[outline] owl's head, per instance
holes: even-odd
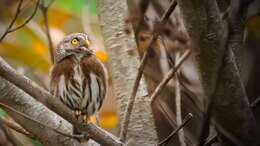
[[[67,35],[59,44],[56,50],[55,57],[55,62],[58,62],[66,57],[70,55],[81,53],[93,54],[91,53],[93,52],[89,47],[89,40],[87,35],[83,33],[73,33],[68,35]]]

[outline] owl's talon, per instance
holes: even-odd
[[[84,123],[88,123],[89,121],[89,119],[87,115],[83,115],[83,121]]]
[[[74,112],[77,117],[79,117],[81,115],[81,111],[79,110],[75,110]]]

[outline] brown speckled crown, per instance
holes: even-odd
[[[87,39],[88,41],[88,36],[86,34],[82,33],[73,33],[68,35],[58,44],[54,57],[54,63],[56,63],[63,59],[64,58],[72,54],[73,53],[69,53],[64,50],[68,49],[72,49],[75,47],[70,43],[73,38],[78,37],[82,38],[83,39]]]

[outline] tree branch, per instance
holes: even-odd
[[[40,87],[35,83],[27,78],[19,74],[13,69],[1,58],[0,59],[0,76],[4,78],[12,83],[36,99],[44,104],[49,108],[54,111],[67,120],[82,131],[86,131],[92,139],[93,139],[101,144],[106,145],[110,145],[119,146],[123,145],[116,137],[110,134],[104,130],[92,124],[81,123],[81,122],[77,120],[72,112],[62,103],[56,98],[52,96],[49,92]]]
[[[9,32],[9,31],[13,26],[21,11],[21,7],[23,2],[23,0],[20,0],[16,10],[15,16],[14,17],[7,28],[3,35],[1,36],[0,41],[1,42]]]
[[[41,0],[40,6],[41,12],[42,10],[43,17],[45,28],[46,35],[48,40],[49,50],[51,61],[52,64],[54,61],[54,49],[52,40],[49,27],[48,16],[48,12],[49,8],[54,1],[55,0],[51,0],[47,6],[44,5],[44,0]]]
[[[35,15],[38,9],[40,2],[40,0],[37,0],[36,5],[31,15],[21,24],[14,28],[12,28],[19,15],[21,12],[21,8],[23,0],[20,0],[20,1],[17,7],[16,13],[13,19],[2,36],[1,35],[0,42],[7,36],[7,34],[15,31],[23,27],[30,22]]]
[[[7,110],[14,112],[12,113],[16,113],[16,114],[21,116],[26,119],[36,123],[40,125],[56,132],[57,132],[57,133],[70,138],[74,138],[83,139],[84,137],[80,135],[72,135],[68,133],[66,133],[57,129],[54,128],[44,124],[39,121],[33,119],[25,114],[18,111],[17,111],[11,107],[5,104],[1,103],[0,102],[0,106],[1,106],[5,109],[9,109]],[[20,127],[20,130],[19,127],[14,127],[14,126],[12,127],[17,129],[15,130],[17,130],[29,136],[30,136],[29,133],[23,130],[22,131]]]
[[[26,130],[16,123],[12,122],[12,121],[7,119],[3,117],[0,117],[0,122],[4,124],[10,128],[18,132],[19,133],[21,133],[29,137],[30,138],[35,139],[35,136],[30,133]]]
[[[181,125],[182,121],[182,102],[181,97],[182,99],[180,84],[180,80],[178,75],[179,71],[177,71],[177,73],[175,75],[175,96],[176,112],[176,123],[178,126]],[[181,129],[178,133],[179,143],[180,141],[180,146],[186,146],[185,139],[184,130]],[[175,64],[176,62],[177,64],[180,56],[180,52],[176,52]]]
[[[184,52],[184,53],[180,58],[179,60],[174,67],[169,70],[169,71],[163,79],[158,85],[154,91],[151,95],[151,105],[156,99],[156,98],[162,90],[167,84],[169,81],[180,67],[184,61],[188,58],[191,53],[191,51],[189,48],[188,50]]]
[[[171,138],[177,134],[179,130],[180,130],[192,119],[193,115],[190,113],[186,115],[184,119],[182,124],[177,127],[172,133],[163,140],[156,145],[158,146],[162,146],[162,145],[167,143]]]
[[[70,124],[59,116],[48,109],[40,103],[24,92],[6,80],[0,77],[0,101],[6,105],[12,106],[12,108],[23,113],[26,113],[28,116],[32,117],[38,121],[40,121],[45,124],[53,127],[62,131],[68,132],[72,132],[72,128]],[[22,116],[6,108],[5,110],[14,120],[31,133],[45,145],[59,145],[64,146],[79,145],[79,142],[77,140],[66,137],[57,133],[52,130],[46,128],[30,120],[28,120]]]
[[[16,27],[9,30],[8,33],[13,32],[23,27],[32,20],[32,19],[35,15],[38,9],[40,2],[40,0],[37,0],[36,5],[32,13],[23,23]]]

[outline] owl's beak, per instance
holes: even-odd
[[[83,41],[83,45],[81,45],[88,49],[89,47],[89,39],[88,41],[87,39]]]

